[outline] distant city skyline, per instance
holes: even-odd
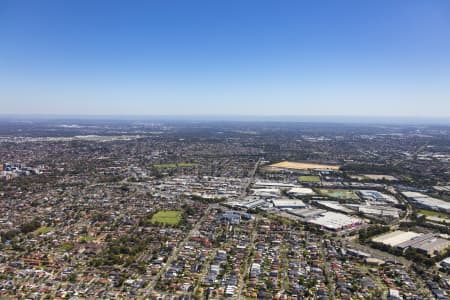
[[[450,117],[450,1],[445,1],[294,1],[172,1],[169,6],[167,1],[0,1],[0,114],[48,115],[237,116],[371,117],[442,118]]]

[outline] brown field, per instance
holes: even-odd
[[[393,181],[397,181],[399,180],[395,177],[390,175],[384,175],[366,174],[362,174],[360,175],[351,175],[350,177],[354,179],[361,180],[382,180]]]
[[[285,161],[281,162],[270,165],[270,167],[286,169],[305,170],[317,169],[332,170],[339,170],[341,166],[337,165],[321,164],[314,163],[294,162]]]
[[[364,174],[365,177],[374,180],[382,180],[395,181],[399,180],[395,177],[390,175],[380,175],[368,174]]]

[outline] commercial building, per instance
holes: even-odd
[[[450,241],[441,238],[435,237],[433,237],[429,239],[413,246],[413,248],[414,248],[419,251],[430,256],[433,256],[438,255],[449,248],[450,246]]]

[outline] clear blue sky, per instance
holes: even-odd
[[[0,113],[49,114],[114,114],[149,115],[169,114],[260,115],[321,115],[450,117],[450,1],[421,0],[333,1],[244,1],[170,1],[94,1],[0,0]]]

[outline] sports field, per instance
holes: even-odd
[[[159,211],[152,216],[151,221],[153,224],[158,223],[160,223],[168,225],[177,225],[180,221],[182,212],[180,211]]]
[[[33,230],[33,235],[37,236],[40,235],[45,234],[49,232],[54,230],[54,227],[51,227],[43,226],[39,228],[34,231]]]
[[[299,182],[312,183],[316,183],[320,182],[320,178],[319,176],[315,176],[308,175],[304,176],[299,176],[298,179]]]
[[[340,166],[339,165],[321,164],[316,163],[298,162],[282,161],[284,162],[281,162],[270,165],[270,167],[285,169],[302,170],[311,170],[316,169],[331,170],[335,171],[339,170]]]
[[[359,198],[355,192],[350,190],[338,189],[319,189],[319,193],[325,196],[342,200],[359,200]]]
[[[447,219],[450,221],[450,214],[447,214],[443,212],[434,211],[422,209],[418,209],[420,210],[418,212],[426,216],[437,217]]]

